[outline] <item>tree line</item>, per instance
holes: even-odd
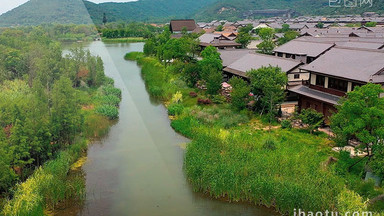
[[[83,107],[88,104],[94,104],[96,100],[92,95],[96,95],[101,87],[110,83],[114,84],[109,78],[105,77],[103,63],[100,57],[96,57],[81,48],[73,48],[70,54],[63,56],[61,44],[51,39],[50,33],[45,31],[42,27],[33,27],[26,29],[7,29],[0,34],[0,192],[12,193],[11,189],[16,182],[24,181],[35,169],[56,156],[60,151],[77,142],[80,137],[84,137],[90,126],[90,117],[101,114],[92,112],[87,114]],[[56,27],[51,30],[59,31],[53,34],[61,34],[67,31],[60,27]]]
[[[147,24],[141,23],[136,23],[134,22],[130,23],[126,23],[120,22],[118,23],[107,23],[104,25],[98,26],[98,30],[102,35],[103,37],[108,38],[117,38],[138,37],[148,38],[152,35],[156,33],[160,32],[161,28]]]

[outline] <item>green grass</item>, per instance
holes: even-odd
[[[129,60],[134,61],[138,60],[144,57],[144,54],[141,52],[132,52],[128,53],[124,56],[125,60]]]
[[[140,42],[144,42],[147,40],[141,37],[129,37],[127,38],[102,38],[102,41],[104,42],[108,42],[125,43],[129,43]]]
[[[229,104],[223,104],[204,106],[195,105],[198,97],[208,97],[205,92],[188,88],[182,84],[180,75],[165,67],[154,58],[146,57],[139,53],[127,54],[126,59],[137,60],[142,69],[142,74],[150,95],[161,98],[166,104],[177,90],[183,93],[183,112],[171,113],[175,115],[171,124],[175,131],[193,140],[187,147],[184,167],[188,179],[195,191],[203,192],[215,198],[224,198],[231,201],[243,201],[272,207],[282,214],[292,214],[294,208],[309,211],[336,211],[349,200],[341,200],[340,195],[349,190],[354,191],[364,198],[371,198],[382,191],[362,181],[358,166],[350,173],[346,171],[349,164],[353,163],[356,159],[349,160],[342,155],[331,151],[332,143],[324,133],[312,134],[304,130],[275,128],[269,131],[265,118],[249,112],[235,112]],[[326,164],[330,156],[339,157],[339,162],[332,164]],[[193,98],[188,95],[192,91],[197,92],[199,96]],[[381,202],[370,208],[375,209],[380,208]],[[278,126],[277,121],[273,126]]]

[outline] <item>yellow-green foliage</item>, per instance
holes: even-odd
[[[77,159],[87,146],[84,140],[78,143],[73,145],[67,150],[60,153],[56,159],[48,162],[42,167],[38,168],[33,175],[32,175],[24,182],[16,186],[16,190],[13,199],[7,202],[2,212],[6,216],[31,216],[43,215],[43,212],[46,207],[53,208],[59,201],[70,198],[77,197],[80,199],[85,195],[84,186],[77,184],[73,185],[69,182],[67,182],[67,174],[71,166]],[[73,186],[77,186],[75,191]]]
[[[337,207],[339,212],[343,215],[344,215],[348,212],[357,212],[362,213],[367,211],[367,205],[366,203],[361,196],[353,191],[347,190],[349,189],[343,189],[337,198]]]
[[[181,103],[183,100],[183,96],[181,92],[179,91],[177,91],[172,97],[171,102],[174,103]]]

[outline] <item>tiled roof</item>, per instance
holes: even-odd
[[[299,40],[293,40],[277,48],[273,51],[278,52],[294,54],[305,54],[308,56],[312,57],[316,57],[323,53],[329,49],[334,46],[334,44],[326,43],[311,42],[307,42]]]
[[[247,72],[253,69],[258,69],[262,67],[266,67],[270,66],[279,67],[281,68],[283,72],[288,72],[298,67],[301,63],[301,62],[296,61],[288,59],[277,57],[269,55],[259,54],[253,53],[255,54],[247,54],[235,61],[231,64],[227,66],[224,70],[225,71],[236,74],[240,76],[246,77],[246,72]]]
[[[184,27],[187,28],[187,31],[193,31],[197,26],[194,20],[171,20],[170,25],[171,31],[182,31],[182,30]]]
[[[378,83],[382,80],[384,67],[384,52],[380,51],[365,49],[354,49],[350,48],[334,47],[308,65],[301,67],[301,69],[320,73],[332,76],[364,82],[368,82],[372,81]],[[371,78],[376,75],[375,79]]]
[[[223,62],[223,66],[225,67],[231,64],[241,58],[247,54],[248,54],[253,51],[246,49],[237,49],[225,50],[221,50],[219,49],[218,51]]]
[[[338,104],[338,102],[340,99],[340,97],[330,94],[324,92],[309,88],[308,86],[300,85],[288,89],[289,91],[315,99],[328,103],[334,105]]]

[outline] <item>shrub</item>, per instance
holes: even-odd
[[[119,117],[119,111],[117,107],[109,105],[102,105],[96,108],[96,112],[102,115],[107,117],[111,120],[116,119]]]
[[[198,96],[199,95],[195,92],[191,92],[189,93],[190,97],[194,98]]]
[[[347,212],[358,212],[363,213],[361,212],[367,211],[367,206],[362,197],[358,194],[354,192],[347,189],[345,189],[338,195],[337,200],[337,208],[339,212],[343,215]]]
[[[222,104],[226,103],[226,97],[225,97],[222,95],[213,95],[211,101],[216,104]]]
[[[249,98],[249,94],[251,90],[251,89],[247,82],[240,78],[236,77],[235,77],[230,80],[230,84],[232,85],[231,100],[232,104],[236,109],[240,110],[245,109],[247,104],[248,104],[249,100],[246,100]]]
[[[181,103],[183,100],[183,96],[181,92],[179,91],[177,91],[172,97],[171,102],[174,103]]]
[[[104,86],[103,89],[105,95],[113,95],[119,98],[121,98],[121,94],[122,94],[120,89],[116,88],[112,86],[108,85],[109,86]]]
[[[66,199],[73,198],[80,200],[84,198],[85,190],[85,185],[80,185],[76,184],[76,186],[71,182],[67,182],[67,174],[71,165],[76,161],[87,146],[85,140],[81,140],[70,146],[67,150],[60,152],[56,159],[48,162],[44,166],[39,168],[24,182],[16,186],[13,198],[7,202],[0,214],[8,216],[17,215],[44,215],[44,208],[48,207],[52,208],[61,201]]]
[[[281,127],[284,129],[291,129],[292,127],[291,121],[287,120],[282,120],[281,123]]]
[[[124,57],[125,60],[133,60],[131,61],[137,60],[145,55],[143,54],[145,53],[139,52],[129,52],[131,53],[127,53]]]
[[[323,114],[320,113],[315,110],[310,108],[311,109],[303,109],[299,115],[299,118],[303,123],[308,125],[308,129],[309,129],[311,133],[324,122],[324,118]]]
[[[209,72],[208,76],[205,81],[206,83],[207,90],[208,94],[214,95],[218,94],[219,90],[223,87],[221,85],[223,79],[221,71],[219,71],[213,70]]]
[[[208,105],[212,103],[213,102],[209,99],[198,98],[198,104],[201,105]]]
[[[113,79],[109,77],[105,77],[104,83],[105,85],[109,85],[113,86],[115,82],[114,79]]]
[[[101,102],[105,105],[108,105],[118,107],[121,100],[119,99],[121,98],[119,98],[114,95],[106,95],[101,98]]]
[[[184,107],[182,104],[172,104],[168,106],[168,114],[172,116],[174,116],[182,114]]]

